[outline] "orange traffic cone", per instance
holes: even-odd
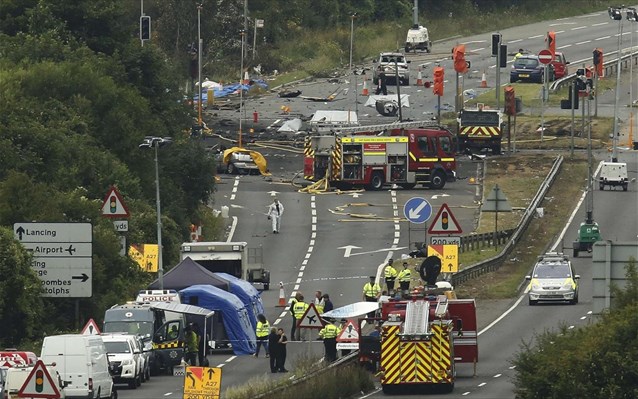
[[[289,114],[291,110],[291,108],[287,106],[283,105],[282,104],[281,109],[282,113],[285,114]]]
[[[423,84],[423,82],[421,69],[419,66],[417,77],[416,85],[418,86],[422,86]]]
[[[362,93],[363,96],[369,96],[369,91],[367,85],[367,81],[364,76],[363,86]]]
[[[247,71],[246,71],[244,75],[244,79],[242,83],[245,85],[248,84],[250,79],[249,80],[249,75]]]
[[[488,87],[487,84],[486,75],[485,71],[483,71],[481,83],[480,87],[482,88],[486,88]]]
[[[281,281],[279,284],[280,289],[279,292],[279,301],[277,306],[275,307],[285,307],[287,304],[286,300],[285,295],[283,284]]]

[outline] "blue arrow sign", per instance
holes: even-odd
[[[419,224],[424,223],[431,217],[432,213],[432,207],[426,199],[419,197],[413,197],[406,202],[404,206],[404,215],[410,222]]]

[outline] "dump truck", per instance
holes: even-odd
[[[184,260],[188,257],[210,271],[227,273],[241,279],[244,279],[252,283],[263,283],[263,290],[268,290],[270,282],[270,272],[263,267],[263,248],[249,248],[247,242],[188,242],[181,245],[180,256],[180,260]]]

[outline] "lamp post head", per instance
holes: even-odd
[[[139,148],[152,148],[156,147],[160,148],[164,146],[172,144],[172,137],[164,137],[150,136],[146,136],[141,144],[139,144]]]

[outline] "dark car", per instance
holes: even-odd
[[[528,81],[542,83],[543,81],[543,73],[545,65],[541,63],[536,55],[523,55],[515,58],[510,74],[510,84],[519,81]],[[549,75],[548,74],[549,81],[555,80],[554,66],[550,64],[547,67]]]

